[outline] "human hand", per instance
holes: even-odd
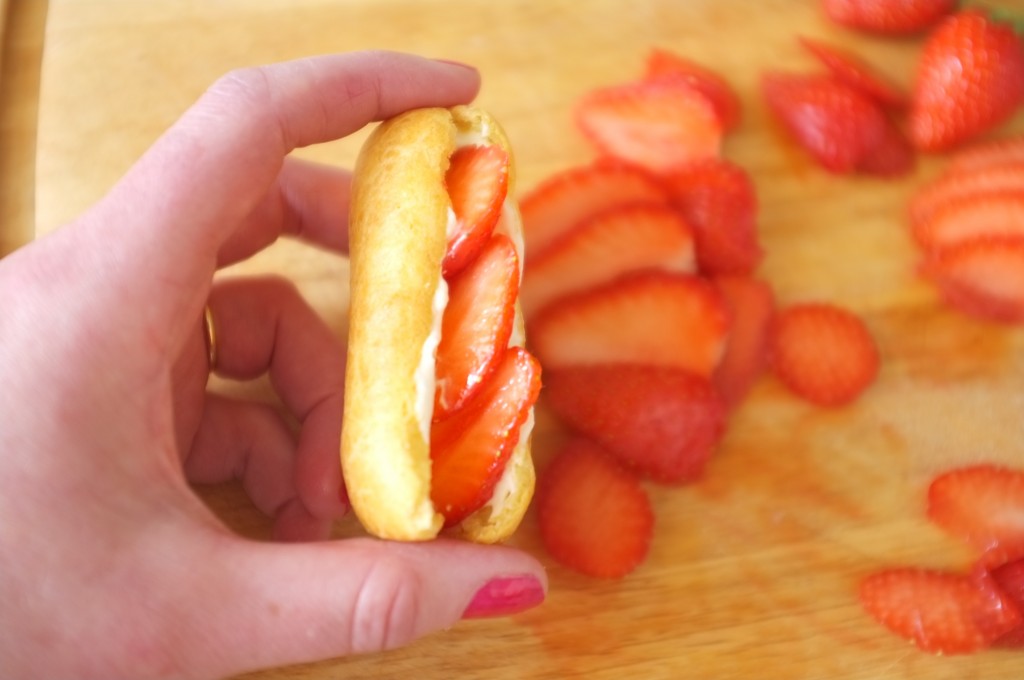
[[[547,580],[538,562],[516,550],[450,541],[404,544],[364,539],[315,543],[346,510],[338,456],[344,363],[342,350],[328,328],[290,285],[278,279],[212,281],[218,268],[252,255],[286,233],[340,252],[346,247],[348,174],[288,158],[291,149],[345,136],[366,124],[411,108],[469,102],[478,88],[478,74],[468,67],[389,53],[352,53],[238,71],[218,81],[139,161],[108,195],[74,222],[0,261],[0,603],[0,667],[5,678],[209,678],[252,669],[396,647],[468,616],[511,613],[543,600]],[[274,517],[274,534],[289,544],[247,541],[229,532],[193,494],[188,482],[214,482],[239,477],[256,506]],[[278,413],[265,406],[206,394],[208,365],[201,317],[208,301],[216,323],[219,374],[244,380],[267,372],[278,395],[300,425],[297,441]]]

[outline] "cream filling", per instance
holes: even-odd
[[[416,390],[416,399],[415,406],[421,433],[425,441],[429,443],[436,387],[436,353],[441,337],[443,314],[448,302],[448,286],[443,277],[439,277],[432,301],[432,310],[433,318],[431,330],[422,348],[419,362],[414,375]]]
[[[440,341],[443,315],[448,301],[448,285],[440,274],[432,303],[433,322],[431,331],[424,344],[414,378],[416,387],[416,408],[420,429],[425,441],[429,442],[436,386],[436,351]],[[480,510],[490,509],[492,516],[500,514],[508,500],[513,496],[516,476],[514,469],[520,462],[520,452],[528,442],[534,426],[534,413],[532,407],[526,421],[520,428],[519,437],[516,447],[495,487],[491,498]],[[501,216],[495,229],[496,233],[503,233],[511,239],[519,256],[520,279],[524,268],[524,241],[522,223],[519,211],[511,200],[506,200],[503,204]],[[456,147],[491,143],[483,131],[458,131],[456,138]],[[525,329],[522,314],[517,311],[508,347],[525,347]],[[447,216],[446,233],[450,237],[458,223],[453,210],[449,207]]]

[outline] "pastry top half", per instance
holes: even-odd
[[[371,535],[398,540],[424,540],[436,537],[445,522],[431,504],[429,435],[434,397],[434,353],[440,338],[441,320],[448,290],[441,274],[449,221],[454,218],[444,181],[450,157],[459,144],[499,144],[513,157],[502,128],[485,112],[471,107],[415,109],[384,122],[370,135],[357,160],[352,190],[350,221],[350,312],[341,459],[350,501],[361,523]],[[465,520],[456,530],[470,540],[489,543],[504,539],[517,527],[533,493],[534,473],[529,451],[529,429],[526,425],[491,502]],[[508,231],[523,258],[521,224],[514,201],[507,199],[497,229]],[[512,344],[524,344],[521,315],[517,312],[517,327]],[[514,173],[509,163],[509,196],[513,194]]]

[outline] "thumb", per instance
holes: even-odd
[[[222,557],[206,562],[222,565],[223,578],[208,579],[202,590],[220,582],[210,601],[187,626],[197,633],[197,643],[209,662],[197,664],[219,673],[235,674],[244,671],[400,647],[429,633],[450,627],[462,618],[512,614],[542,603],[548,585],[542,565],[527,554],[504,546],[485,546],[443,539],[422,543],[402,543],[365,539],[303,544],[254,543],[231,537]]]

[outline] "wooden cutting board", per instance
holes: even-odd
[[[145,149],[217,76],[235,67],[333,51],[390,47],[479,65],[485,81],[479,102],[502,119],[517,150],[521,189],[527,189],[555,170],[588,161],[593,153],[571,127],[570,108],[583,91],[637,76],[650,46],[665,46],[705,62],[731,80],[744,101],[744,124],[726,141],[725,154],[751,171],[759,191],[761,233],[768,255],[760,273],[774,284],[781,304],[814,298],[845,304],[865,316],[885,359],[877,384],[856,405],[834,412],[813,408],[792,397],[766,377],[738,412],[703,481],[683,488],[649,487],[657,515],[657,534],[648,562],[622,582],[591,581],[550,564],[551,594],[543,608],[508,620],[469,622],[391,653],[251,674],[250,678],[622,678],[1020,678],[1024,656],[999,651],[952,659],[930,656],[889,635],[860,611],[855,595],[858,579],[881,566],[903,564],[962,569],[972,556],[923,519],[923,491],[932,475],[951,466],[985,459],[1024,467],[1024,332],[970,321],[940,307],[933,291],[913,277],[915,256],[901,215],[910,189],[938,171],[938,160],[924,160],[915,175],[898,182],[828,176],[779,137],[756,94],[762,68],[809,70],[817,67],[793,40],[797,34],[820,37],[855,49],[906,85],[920,42],[874,40],[827,25],[812,0],[635,0],[476,0],[218,0],[204,3],[181,0],[50,0],[40,107],[37,203],[38,230],[50,231],[97,199]],[[275,271],[291,277],[341,335],[345,328],[345,260],[282,242],[233,273]],[[246,535],[265,537],[267,525],[233,485],[200,491],[227,523]],[[348,139],[299,152],[305,157],[349,166],[365,132]],[[564,435],[542,409],[535,439],[541,465]],[[542,556],[532,515],[512,543]],[[265,397],[266,385],[225,387]],[[1020,0],[989,3],[1020,8]],[[343,521],[339,536],[356,531]]]

